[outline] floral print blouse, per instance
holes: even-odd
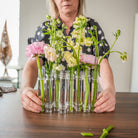
[[[88,21],[87,20],[87,25],[85,29],[85,36],[87,37],[91,35],[88,32],[89,29],[93,30],[93,26],[94,24],[97,28],[98,40],[104,43],[98,45],[99,49],[99,56],[103,56],[109,49],[110,48],[108,43],[104,35],[104,33],[100,26],[99,25],[94,19],[90,18],[87,17]],[[43,41],[48,44],[49,44],[49,35],[44,35],[44,29],[47,29],[47,27],[44,22],[41,26],[38,27],[36,32],[35,33],[35,37],[28,38],[28,44],[30,44],[37,41]],[[82,48],[82,53],[95,55],[95,50],[94,46],[89,46],[83,45]],[[60,21],[60,24],[58,26],[59,29],[62,29],[62,22],[60,18],[59,17]],[[70,37],[73,30],[74,30],[73,25],[70,29],[70,31],[68,35],[70,35]],[[65,29],[63,32],[63,33],[66,37],[67,36],[66,31]],[[62,61],[64,66],[66,66],[66,61]],[[106,55],[105,58],[108,59],[109,55]],[[47,60],[43,57],[42,56],[43,61],[45,61]],[[65,46],[64,50],[67,51],[67,49]]]

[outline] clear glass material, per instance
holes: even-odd
[[[74,83],[75,85],[74,80],[74,75],[73,74],[68,72],[67,74],[66,72],[66,83],[67,97],[67,112],[73,112],[74,110]]]
[[[54,80],[53,79],[54,89],[53,101],[54,107],[54,112],[59,112],[59,93],[60,89],[59,91],[60,79],[59,74],[61,73],[58,72],[53,72]]]
[[[89,76],[85,76],[81,79],[83,79],[83,97],[82,95],[83,99],[83,112],[90,112],[91,110],[91,97],[92,83],[92,78]]]
[[[53,78],[52,77],[50,78],[47,76],[44,80],[45,95],[45,100],[46,98],[45,105],[45,112],[47,113],[51,113],[52,112],[53,102]]]
[[[61,72],[59,76],[60,80],[59,78],[59,113],[62,113],[60,114],[65,113],[67,112],[67,83],[66,74],[63,72]]]
[[[44,68],[43,70],[43,79],[44,83],[45,99],[46,99],[45,104],[45,112],[48,113],[54,112],[63,113],[63,114],[69,112],[67,113],[78,112],[93,112],[94,110],[94,104],[97,97],[98,92],[98,87],[99,87],[97,79],[94,80],[93,77],[93,72],[89,71],[91,70],[80,71],[80,74],[78,78],[78,72],[72,73],[71,73],[68,71],[56,72],[52,72],[50,75],[46,74],[46,72]],[[40,79],[38,76],[38,87],[39,95],[41,95]]]
[[[99,89],[98,79],[94,80],[95,79],[92,79],[91,90],[90,89],[91,92],[90,93],[91,97],[90,95],[91,103],[91,112],[93,112],[95,107],[94,106],[96,100],[99,93],[98,91]]]
[[[82,78],[82,74],[80,72],[80,76],[77,76],[76,74],[74,82],[75,83],[74,88],[74,99],[75,97],[74,108],[77,113],[78,112],[82,111],[82,97],[83,87],[83,83],[84,83]]]

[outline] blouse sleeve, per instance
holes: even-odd
[[[28,44],[32,44],[31,43],[39,41],[39,42],[42,41],[48,44],[49,44],[49,35],[44,35],[44,29],[47,29],[47,26],[45,25],[45,21],[41,26],[38,26],[36,32],[35,31],[35,36],[33,37],[28,38]]]
[[[99,51],[99,56],[103,56],[110,48],[110,47],[105,37],[104,33],[102,29],[98,23],[92,19],[90,19],[89,24],[90,27],[93,31],[93,25],[94,25],[97,27],[98,41],[102,42],[98,45]],[[95,50],[93,46],[93,55],[95,55]],[[105,58],[108,59],[109,55],[106,55]]]
[[[41,26],[38,26],[36,32],[35,31],[35,36],[33,37],[28,38],[28,44],[32,44],[31,43],[39,41],[39,42],[42,41],[47,44],[49,44],[49,35],[44,35],[44,30],[48,29],[47,28],[46,24],[45,26],[45,21]],[[43,63],[44,66],[45,62],[47,62],[46,58],[44,56],[40,56],[41,59],[42,57]]]

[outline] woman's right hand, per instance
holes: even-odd
[[[39,112],[43,109],[41,108],[42,102],[41,100],[38,96],[38,91],[37,91],[30,87],[26,87],[22,89],[21,98],[21,102],[23,106],[26,110],[31,111],[37,113],[41,113]]]

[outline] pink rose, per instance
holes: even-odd
[[[32,58],[36,56],[37,55],[43,55],[44,53],[44,46],[45,46],[47,45],[43,42],[35,42],[27,46],[26,51],[26,56],[28,57],[32,57]]]

